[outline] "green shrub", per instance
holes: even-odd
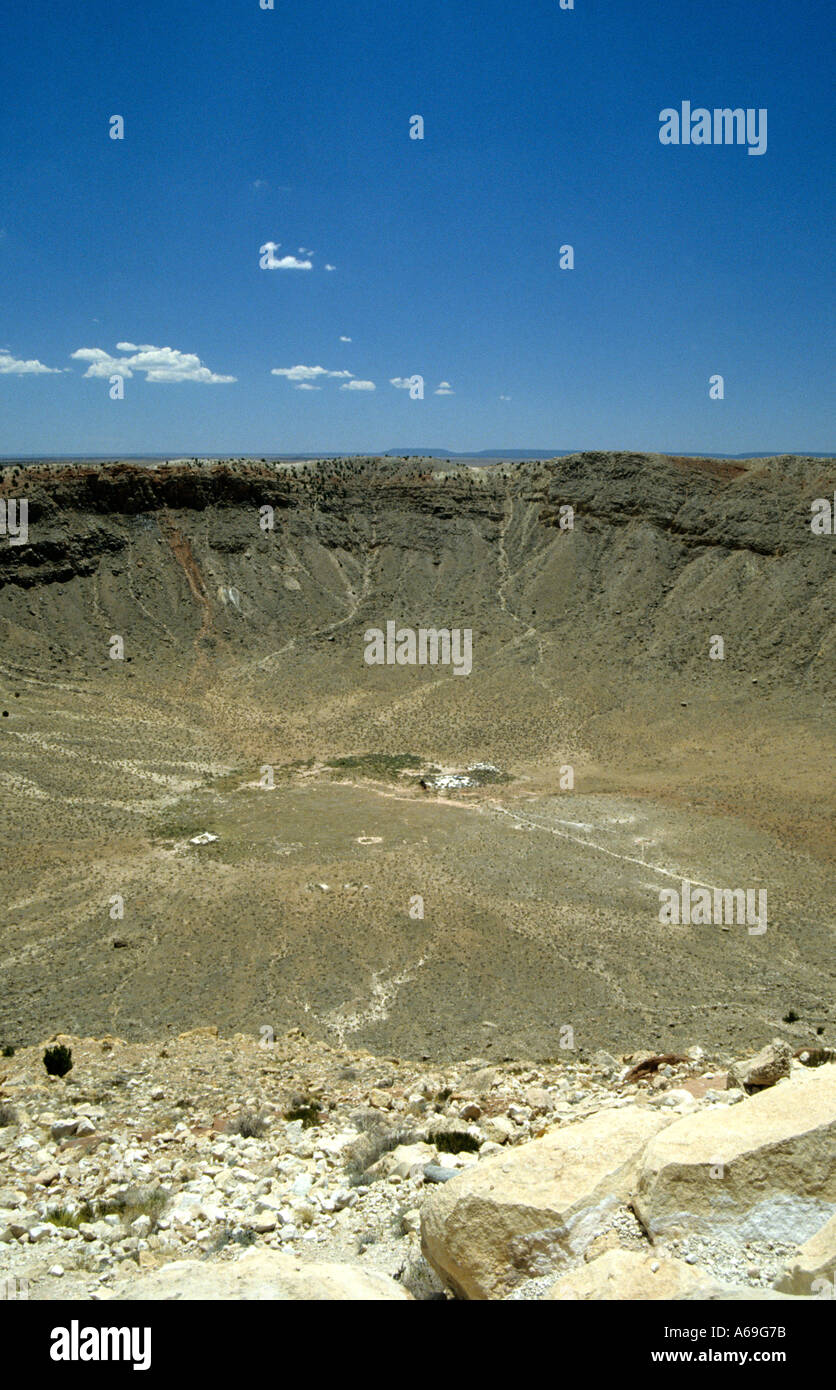
[[[216,1254],[225,1249],[230,1244],[242,1247],[248,1247],[254,1244],[257,1238],[256,1233],[249,1229],[241,1229],[237,1230],[228,1223],[222,1226],[212,1241],[207,1252],[208,1255]]]
[[[263,1136],[267,1128],[266,1118],[252,1112],[244,1112],[227,1125],[226,1133],[237,1134],[246,1138],[259,1138]]]
[[[370,752],[359,755],[355,755],[334,759],[327,764],[328,770],[343,773],[356,773],[362,776],[387,780],[397,780],[401,772],[407,769],[422,769],[423,763],[419,757],[409,754],[391,755],[378,752]]]
[[[43,1058],[44,1065],[48,1074],[56,1076],[64,1076],[71,1070],[73,1066],[71,1049],[63,1045],[58,1045],[46,1049]]]
[[[89,1202],[84,1202],[78,1208],[60,1207],[48,1212],[45,1217],[45,1221],[60,1228],[77,1229],[82,1223],[91,1222],[96,1219],[96,1213]]]
[[[107,1199],[99,1200],[96,1204],[96,1217],[114,1214],[120,1215],[127,1227],[142,1214],[148,1216],[155,1228],[169,1200],[169,1192],[163,1187],[148,1184],[131,1186]]]
[[[285,1121],[291,1121],[301,1120],[304,1129],[318,1125],[320,1121],[321,1104],[316,1098],[294,1097],[290,1107],[284,1114]]]
[[[399,1124],[390,1127],[383,1119],[378,1118],[377,1122],[368,1125],[360,1136],[348,1146],[344,1153],[345,1168],[349,1176],[349,1186],[357,1186],[367,1181],[368,1170],[385,1154],[404,1144],[414,1142],[423,1136],[415,1130]]]
[[[431,1141],[440,1153],[475,1152],[479,1150],[481,1141],[466,1131],[438,1131],[431,1135]]]

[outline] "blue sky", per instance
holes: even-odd
[[[622,448],[695,452],[827,451],[833,447],[832,12],[829,0],[646,0],[636,3],[468,0],[259,6],[259,0],[89,0],[78,5],[28,0],[4,16],[0,154],[0,454],[351,452],[395,448]],[[661,110],[691,106],[767,109],[768,149],[758,157],[743,145],[663,146],[659,139]],[[269,242],[309,268],[259,268],[259,248]],[[110,399],[110,358],[126,360],[123,400]],[[423,400],[390,381],[423,376]],[[709,377],[724,377],[724,400],[709,399]],[[560,269],[559,247],[573,245],[575,269]],[[351,375],[278,376],[297,367]],[[410,116],[425,121],[424,140],[410,140]],[[109,138],[114,114],[124,117],[125,140]]]

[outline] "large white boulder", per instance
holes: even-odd
[[[182,1260],[170,1262],[158,1270],[134,1280],[118,1297],[129,1300],[152,1300],[347,1301],[411,1300],[412,1295],[387,1275],[350,1265],[309,1262],[279,1251],[250,1249],[238,1259],[227,1261]]]
[[[460,1296],[472,1299],[499,1299],[524,1278],[556,1269],[574,1254],[582,1253],[600,1231],[604,1215],[626,1202],[635,1179],[639,1158],[648,1141],[673,1119],[639,1105],[606,1110],[533,1141],[488,1158],[433,1191],[422,1208],[422,1249],[445,1283]]]
[[[730,1108],[705,1110],[676,1121],[650,1141],[643,1158],[634,1203],[636,1212],[651,1237],[689,1231],[730,1234],[741,1241],[756,1239],[796,1242],[814,1234],[836,1211],[836,1066],[827,1065],[786,1079]]]

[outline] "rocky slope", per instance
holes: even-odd
[[[692,1049],[690,1056],[565,1056],[548,1065],[492,1064],[479,1057],[443,1069],[331,1047],[295,1033],[262,1044],[243,1036],[223,1039],[206,1027],[149,1047],[114,1038],[53,1040],[71,1048],[73,1068],[65,1077],[47,1077],[40,1045],[3,1059],[0,1070],[0,1267],[9,1297],[54,1298],[508,1299],[833,1297],[836,1258],[836,1068],[822,1051],[803,1050],[798,1059],[780,1041],[733,1073],[740,1084],[729,1087],[727,1061]]]
[[[1,617],[24,630],[41,660],[88,658],[102,630],[127,618],[133,649],[166,664],[167,641],[199,640],[211,669],[279,624],[296,643],[346,625],[354,614],[392,611],[406,623],[438,622],[440,609],[495,642],[494,621],[517,637],[544,632],[563,644],[562,659],[575,667],[587,662],[703,671],[703,618],[727,638],[726,672],[813,689],[830,687],[835,659],[832,545],[810,533],[811,503],[836,489],[834,461],[790,456],[737,462],[646,455],[584,453],[544,463],[524,463],[480,469],[374,459],[279,465],[247,461],[5,467],[0,480],[0,496],[29,499],[29,544],[0,547]],[[53,619],[37,638],[34,603]],[[264,506],[273,507],[272,530],[262,529]],[[241,597],[238,607],[218,592],[233,587]],[[565,507],[573,509],[574,526],[566,530]]]

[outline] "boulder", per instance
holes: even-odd
[[[49,1165],[37,1173],[34,1178],[35,1184],[42,1186],[50,1186],[60,1179],[60,1171],[58,1167],[54,1165]]]
[[[75,1135],[79,1124],[79,1117],[74,1117],[53,1123],[50,1130],[50,1134],[53,1141],[58,1142],[62,1140]]]
[[[191,1259],[174,1261],[151,1273],[135,1279],[117,1296],[130,1301],[149,1300],[350,1301],[411,1300],[411,1294],[389,1276],[352,1265],[306,1262],[293,1255],[270,1250],[251,1249],[233,1261],[207,1261]]]
[[[620,1070],[620,1064],[611,1054],[603,1050],[599,1050],[592,1056],[592,1063],[595,1068],[608,1076],[615,1076]]]
[[[776,1038],[753,1057],[736,1063],[729,1069],[728,1082],[730,1086],[736,1086],[748,1092],[772,1086],[779,1080],[790,1076],[793,1053],[789,1045],[780,1038]]]
[[[525,1104],[537,1115],[546,1114],[554,1110],[554,1102],[552,1096],[544,1088],[534,1086],[528,1088],[524,1094]]]
[[[506,1144],[517,1132],[516,1125],[506,1116],[500,1115],[489,1117],[482,1121],[481,1127],[488,1140],[500,1144]]]
[[[477,1096],[484,1096],[488,1094],[492,1088],[496,1085],[498,1080],[496,1071],[490,1068],[482,1068],[475,1073],[470,1079],[470,1085]]]
[[[800,1247],[784,1272],[774,1286],[784,1292],[799,1295],[815,1295],[832,1298],[836,1289],[836,1214]]]
[[[811,1072],[802,1072],[729,1108],[704,1110],[675,1121],[651,1141],[643,1157],[633,1207],[651,1237],[689,1231],[722,1233],[739,1240],[763,1239],[794,1243],[812,1236],[836,1210],[836,1067],[826,1066]]]
[[[671,1119],[638,1106],[603,1111],[538,1139],[485,1159],[434,1190],[422,1208],[422,1246],[425,1256],[446,1284],[460,1296],[471,1299],[502,1298],[520,1280],[558,1268],[563,1261],[582,1252],[600,1231],[602,1216],[627,1200],[643,1148]]]
[[[711,1281],[704,1271],[677,1259],[623,1249],[612,1249],[579,1268],[559,1278],[544,1295],[547,1300],[658,1300],[680,1299],[685,1294],[703,1287]]]
[[[411,1144],[402,1144],[384,1155],[371,1166],[367,1173],[375,1177],[387,1177],[393,1175],[406,1179],[415,1173],[423,1173],[424,1167],[436,1161],[438,1156],[435,1147],[423,1142],[418,1142]]]
[[[544,1295],[545,1300],[576,1301],[610,1300],[615,1301],[697,1300],[768,1301],[787,1296],[772,1290],[740,1285],[726,1285],[714,1279],[707,1271],[674,1258],[617,1248],[608,1252],[558,1279]]]

